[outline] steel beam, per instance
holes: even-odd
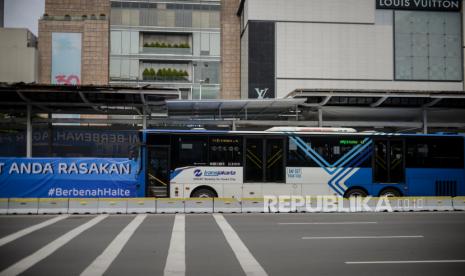
[[[27,119],[26,141],[26,157],[31,158],[32,156],[32,108],[30,104],[28,104],[27,107],[27,112],[26,117],[27,115],[26,121]]]

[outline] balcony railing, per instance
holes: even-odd
[[[190,48],[170,48],[150,47],[143,47],[141,53],[146,54],[158,54],[163,55],[167,54],[176,55],[192,55],[192,49]]]
[[[169,76],[164,77],[160,76],[143,76],[143,80],[145,81],[162,82],[190,82],[189,78],[188,77],[172,76],[167,77]]]

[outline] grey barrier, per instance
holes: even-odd
[[[311,213],[320,212],[324,213],[333,212],[381,212],[385,211],[394,212],[429,211],[465,211],[465,197],[418,197],[354,198],[349,199],[333,196],[309,196],[305,198],[286,196],[279,198],[268,197],[262,198],[244,198],[240,199],[232,198],[68,198],[0,198],[0,214],[61,214],[65,213],[74,214],[97,214],[101,213],[116,214],[155,213],[161,214],[176,213],[276,213],[307,212]]]

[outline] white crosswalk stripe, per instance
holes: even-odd
[[[178,275],[176,276],[185,275],[186,271],[185,252],[185,214],[177,214],[175,218],[170,243],[167,259],[164,271],[164,276],[171,276]]]
[[[25,271],[37,263],[44,259],[50,255],[58,249],[76,237],[83,232],[87,230],[97,224],[104,219],[108,217],[108,215],[100,215],[68,232],[45,246],[34,253],[16,263],[6,269],[0,273],[0,276],[8,276],[17,275]]]
[[[238,235],[230,225],[221,214],[212,214],[218,225],[222,231],[228,243],[232,249],[241,266],[243,270],[246,275],[252,275],[257,276],[261,275],[263,276],[268,275],[263,268],[254,257],[246,246],[242,241]]]
[[[59,216],[58,216],[40,223],[21,230],[15,233],[9,235],[0,239],[0,247],[15,240],[31,233],[38,230],[53,224],[64,219],[68,217],[70,215],[61,215]]]
[[[95,259],[81,274],[81,276],[103,275],[108,268],[114,260],[119,254],[128,241],[137,229],[147,216],[146,214],[142,214],[136,216],[118,235],[110,244],[104,251],[104,252]]]

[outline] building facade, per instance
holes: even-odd
[[[463,14],[461,0],[420,1],[360,0],[242,0],[238,10],[241,22],[241,98],[282,98],[295,89],[351,90],[416,91],[464,91]]]
[[[109,26],[110,4],[109,0],[45,0],[45,14],[39,21],[39,41],[40,71],[39,82],[45,84],[65,84],[104,85],[108,84],[109,66]]]
[[[37,39],[28,29],[12,28],[0,28],[0,82],[13,83],[21,82],[28,83],[35,83],[38,79],[38,60]]]
[[[221,3],[221,74],[222,78],[221,89],[221,99],[240,99],[240,39],[238,39],[240,34],[240,18],[236,15],[237,7],[240,2],[239,0],[222,0]]]
[[[162,1],[153,0],[119,1],[111,1],[110,40],[110,84],[151,85],[179,88],[184,99],[214,99],[220,97],[220,0],[202,1],[197,0],[189,1],[174,0]]]

